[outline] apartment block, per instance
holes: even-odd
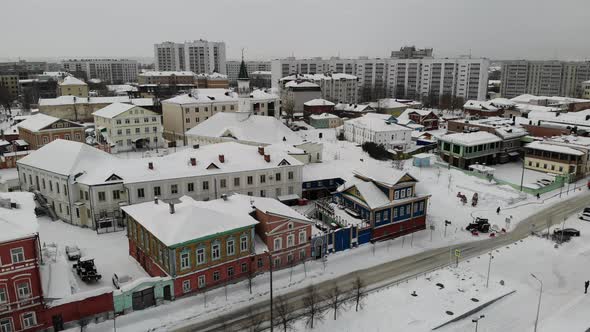
[[[215,73],[226,74],[226,47],[224,42],[212,42],[201,39],[202,40],[188,41],[182,43],[168,42],[159,43],[154,45],[155,66],[157,71],[191,71],[198,74],[208,74]]]
[[[136,60],[122,59],[71,59],[62,61],[62,65],[65,70],[72,73],[84,73],[87,80],[92,79],[100,79],[101,81],[113,84],[122,84],[128,82],[136,82],[138,73],[138,63]]]

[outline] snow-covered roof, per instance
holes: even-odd
[[[138,106],[153,106],[153,100],[150,98],[131,98],[127,96],[98,97],[87,97],[65,96],[61,96],[56,98],[39,99],[39,106],[58,106],[80,104],[107,104],[119,102],[120,103],[131,103]]]
[[[169,204],[162,202],[157,204],[153,201],[122,207],[125,212],[168,247],[172,247],[183,243],[226,232],[254,226],[259,222],[248,214],[239,214],[216,208],[214,204],[207,202],[199,202],[188,196],[180,197],[180,203],[174,204],[174,213],[170,212]]]
[[[573,148],[561,145],[557,145],[539,141],[535,141],[526,145],[525,147],[533,149],[546,151],[551,152],[561,153],[571,155],[580,156],[584,155],[584,152]]]
[[[0,200],[15,203],[19,206],[15,208],[0,207],[0,229],[2,230],[0,233],[0,243],[32,236],[38,233],[38,225],[36,217],[34,213],[35,203],[33,194],[28,192],[13,192],[9,193],[0,193]]]
[[[349,120],[345,121],[345,125],[347,124],[370,129],[372,131],[379,132],[402,131],[410,131],[413,129],[393,123],[395,122],[390,120],[393,116],[386,114],[368,113],[364,115],[364,116]]]
[[[254,115],[248,112],[220,112],[210,117],[210,118],[187,131],[186,135],[191,136],[214,137],[221,137],[234,138],[239,141],[255,142],[261,144],[270,144],[286,142],[292,145],[302,144],[303,140],[279,120],[273,117]]]
[[[471,110],[484,111],[495,112],[499,110],[499,107],[497,107],[493,105],[488,101],[468,100],[463,106],[464,109]]]
[[[112,92],[119,93],[136,92],[139,90],[135,86],[127,84],[122,84],[120,85],[107,85],[107,89]]]
[[[287,153],[279,150],[269,151],[270,162],[265,161],[264,157],[258,154],[258,147],[231,142],[201,146],[197,149],[186,149],[160,157],[154,157],[135,159],[122,159],[82,143],[57,139],[16,162],[20,165],[24,165],[38,168],[62,175],[72,175],[77,182],[90,185],[106,183],[108,178],[115,174],[125,183],[132,183],[154,181],[200,176],[257,170],[274,169],[284,160],[290,165],[298,166],[303,164]],[[195,158],[197,162],[195,166],[190,165],[190,158]],[[219,160],[219,155],[224,155],[224,163]],[[151,161],[153,169],[147,167]]]
[[[254,89],[250,94],[250,99],[253,101],[277,101],[279,100],[279,96],[272,93],[269,93],[265,91],[258,89]]]
[[[340,79],[349,80],[355,80],[358,78],[355,76],[350,74],[340,73],[323,73],[321,74],[296,74],[287,76],[280,79],[281,82],[287,81],[302,80],[318,81],[325,80],[342,80]]]
[[[390,203],[389,197],[372,182],[360,181],[354,185],[362,196],[364,200],[371,209],[374,209],[379,207],[384,206]]]
[[[402,108],[406,108],[409,106],[405,104],[397,101],[396,99],[392,98],[383,98],[385,99],[381,99],[377,102],[371,102],[369,105],[374,108],[395,109]]]
[[[407,172],[395,169],[373,164],[364,164],[352,171],[357,176],[381,183],[388,186],[393,186],[397,184],[404,176],[409,175]]]
[[[86,86],[88,84],[81,80],[72,76],[66,76],[63,80],[63,81],[58,84],[61,86],[75,86],[82,85]]]
[[[175,104],[185,105],[190,104],[210,104],[216,102],[238,102],[238,95],[230,90],[224,89],[194,89],[189,93],[182,94],[166,100],[162,101],[162,103]]]
[[[440,140],[466,146],[472,146],[489,143],[500,142],[501,140],[498,136],[484,131],[478,131],[480,132],[462,133],[457,133],[444,135],[438,138]]]
[[[294,88],[292,87],[299,88],[320,88],[320,86],[318,84],[306,81],[299,82],[295,81],[290,81],[284,85],[288,88]]]
[[[253,72],[249,74],[252,75],[272,75],[272,72],[270,71],[253,71]]]
[[[572,103],[584,102],[588,102],[588,100],[584,99],[575,98],[558,96],[539,96],[528,94],[524,94],[518,96],[511,99],[510,100],[515,103],[522,104],[537,104],[541,103],[546,104],[546,106],[566,105]]]
[[[114,103],[109,105],[94,112],[93,115],[105,118],[114,118],[123,113],[127,111],[136,107],[138,106],[130,104],[122,103]]]
[[[34,132],[38,131],[62,119],[55,117],[40,113],[37,114],[30,116],[25,120],[17,124],[16,126]]]
[[[309,106],[334,106],[336,105],[332,102],[324,99],[319,98],[317,99],[313,99],[308,101],[304,103],[304,105]]]
[[[219,199],[198,203],[205,207],[220,211],[224,211],[230,214],[238,215],[249,215],[255,208],[264,213],[267,213],[305,221],[309,221],[309,219],[290,207],[273,198],[257,197],[249,196],[236,193],[228,196],[224,199]]]
[[[202,73],[196,75],[199,77],[203,77],[209,79],[227,79],[227,75],[219,73],[213,72],[215,73],[206,74],[208,73]]]
[[[195,73],[191,71],[149,71],[138,74],[138,76],[145,77],[160,77],[179,76],[195,76]]]
[[[464,119],[452,120],[454,122],[464,123],[467,128],[471,125],[476,125],[491,128],[493,128],[496,133],[496,135],[504,139],[507,139],[521,137],[527,135],[528,133],[525,129],[515,122],[513,125],[512,119],[508,118],[498,117],[487,117],[489,118],[477,119],[473,120],[473,119],[468,120]]]
[[[359,112],[357,113],[366,112],[374,112],[374,110],[370,105],[366,104],[351,104],[339,103],[335,105],[335,110],[349,112]]]
[[[315,120],[330,119],[338,119],[339,117],[333,114],[327,113],[323,113],[318,115],[316,114],[311,115],[310,118]]]
[[[532,111],[528,113],[527,119],[535,123],[540,120],[543,121],[557,123],[564,123],[562,124],[590,127],[590,120],[586,120],[586,116],[589,115],[586,111],[562,113],[556,112]]]

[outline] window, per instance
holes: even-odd
[[[99,201],[104,201],[106,200],[106,196],[105,192],[101,191],[99,192],[98,193],[98,197]]]
[[[275,238],[274,241],[274,248],[275,252],[277,250],[281,250],[282,248],[282,239],[280,238]]]
[[[293,180],[294,178],[294,173],[293,171],[289,171],[288,174],[288,178],[289,180]]]
[[[412,193],[412,188],[410,187],[406,189],[406,197],[411,197]]]
[[[226,179],[220,179],[220,188],[226,188]]]
[[[213,276],[213,280],[215,281],[219,281],[220,279],[220,275],[219,271],[214,271]]]
[[[259,258],[257,262],[257,266],[258,268],[262,268],[264,265],[263,259],[261,258]]]
[[[260,197],[265,197],[266,195],[266,194],[265,190],[260,190]]]
[[[260,175],[260,183],[265,183],[266,179],[266,176],[264,175]]]
[[[281,173],[276,173],[275,176],[275,180],[277,181],[281,181]]]
[[[178,194],[178,185],[176,184],[172,184],[171,187],[171,194]]]
[[[138,198],[143,198],[145,197],[144,188],[138,188],[137,190],[137,194]]]
[[[130,135],[131,133],[131,129],[126,129],[126,135]]]
[[[68,196],[68,193],[66,185],[64,183],[63,187],[63,191],[65,196]]]
[[[287,260],[289,264],[293,263],[293,256],[291,253],[287,255]]]
[[[280,266],[281,265],[281,261],[280,257],[276,257],[274,260],[274,267],[276,268]]]
[[[157,127],[153,127],[152,130],[154,133],[157,132]]]
[[[307,239],[305,238],[307,238],[306,233],[306,231],[300,231],[299,234],[299,244],[305,243]]]
[[[197,265],[204,264],[206,261],[205,252],[205,248],[198,248],[196,252]]]
[[[287,247],[291,247],[294,246],[294,236],[295,235],[291,234],[287,236]]]
[[[158,186],[157,186],[153,188],[154,196],[160,196],[161,194],[161,188]]]
[[[235,178],[234,179],[234,187],[239,187],[240,185],[240,179],[241,178],[237,177]]]
[[[227,241],[226,246],[226,251],[228,256],[231,256],[235,254],[235,241],[232,239],[231,239]]]
[[[125,119],[125,124],[129,124],[130,123],[130,119]]]
[[[282,192],[281,188],[276,188],[275,191],[275,195],[276,197],[281,196]]]
[[[17,284],[17,290],[18,298],[21,299],[26,299],[30,297],[31,295],[30,286],[28,281],[24,282],[22,282]]]
[[[59,183],[56,182],[56,191],[58,195],[60,192],[60,188]]]
[[[145,127],[144,130],[145,133],[149,133],[150,132],[149,127]]]
[[[253,192],[252,191],[248,191],[247,194],[249,196],[253,196]]]
[[[89,200],[89,195],[87,191],[85,191],[84,194],[84,198],[85,200]]]
[[[17,248],[11,249],[11,254],[12,262],[13,264],[25,261],[24,250],[21,246],[20,248]]]
[[[399,199],[399,191],[395,191],[394,198],[395,199]]]
[[[235,267],[231,266],[227,268],[227,275],[230,280],[233,277],[234,273],[234,268]]]
[[[383,213],[383,220],[388,220],[389,218],[389,210],[384,210]]]
[[[207,181],[203,181],[202,186],[203,190],[209,190],[209,182]]]
[[[135,133],[138,134],[140,133],[140,128],[135,128]]]
[[[190,292],[191,289],[190,280],[184,280],[182,284],[183,293],[187,293]]]
[[[241,266],[241,273],[244,273],[248,271],[248,267],[247,263],[242,263]]]
[[[116,119],[116,124],[120,125],[121,124],[121,120],[119,118],[117,121]]]
[[[184,252],[182,253],[181,254],[181,269],[188,269],[190,266],[190,253],[188,252]]]
[[[253,183],[253,176],[248,176],[247,179],[247,183],[248,185],[252,185]]]
[[[248,250],[248,237],[246,235],[242,235],[240,239],[240,251],[243,252]]]
[[[22,315],[23,327],[26,328],[30,328],[35,326],[36,325],[37,325],[36,321],[36,317],[34,312],[29,312]]]
[[[8,301],[7,295],[6,288],[0,288],[0,304],[5,303],[9,302]]]
[[[139,123],[140,121],[140,119],[139,118],[135,118],[134,121],[134,123]]]
[[[11,332],[15,331],[13,329],[12,322],[10,318],[8,318],[0,320],[0,332]]]
[[[288,189],[288,194],[291,195],[294,193],[294,189],[293,186],[289,186]]]
[[[51,180],[49,180],[49,185],[50,191],[53,191],[53,184]]]
[[[203,288],[206,287],[206,279],[205,275],[200,275],[198,278],[198,286],[199,288]]]
[[[185,121],[186,123],[190,123],[190,118],[186,118]]]
[[[194,192],[194,183],[190,182],[192,183],[188,183],[187,186],[187,191],[190,192]]]
[[[304,260],[306,256],[306,252],[305,249],[301,249],[303,250],[300,250],[299,254],[299,258],[300,260]]]
[[[220,259],[220,244],[218,243],[216,243],[212,245],[211,253],[212,257],[212,260],[216,260]]]
[[[405,198],[405,193],[407,192],[403,189],[398,192],[400,192],[400,196],[398,196],[402,199]]]
[[[149,118],[148,117],[144,117],[144,123],[148,123],[149,122]]]

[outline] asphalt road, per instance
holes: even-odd
[[[501,236],[434,249],[369,268],[352,272],[334,279],[315,284],[319,296],[327,296],[336,286],[344,292],[352,289],[355,281],[360,278],[367,291],[374,290],[441,267],[449,264],[452,258],[451,254],[458,248],[461,252],[461,260],[487,253],[496,248],[508,245],[529,236],[533,232],[545,232],[548,226],[561,223],[567,217],[590,205],[590,191],[580,195],[560,202],[551,207],[542,209],[531,216],[523,220],[510,232]],[[174,331],[250,331],[253,322],[265,321],[262,326],[267,326],[270,318],[269,305],[269,300],[263,300],[246,307],[222,312],[216,317],[201,321],[198,317],[184,321],[182,326],[175,328]],[[294,290],[283,295],[292,309],[299,310],[305,307],[303,300],[308,293],[308,288]],[[278,332],[282,329],[275,327]]]

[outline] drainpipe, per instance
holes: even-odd
[[[70,224],[73,224],[73,213],[72,202],[72,198],[70,188],[70,179],[71,175],[68,175],[67,180],[67,191],[68,195],[69,211]]]

